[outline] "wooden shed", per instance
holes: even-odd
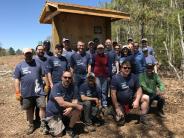
[[[76,44],[77,41],[80,40],[84,41],[86,43],[91,40],[98,39],[102,42],[104,42],[106,38],[111,38],[111,22],[116,21],[122,19],[127,20],[131,19],[130,18],[129,14],[122,12],[113,10],[97,8],[93,7],[62,3],[58,2],[46,2],[41,14],[40,19],[40,23],[45,24],[52,24],[52,44],[54,45],[62,41],[63,38],[69,38],[72,44]]]

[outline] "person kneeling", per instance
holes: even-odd
[[[89,73],[91,74],[88,74],[86,82],[85,82],[81,85],[80,90],[79,90],[83,106],[84,110],[84,121],[87,126],[84,128],[88,129],[85,131],[90,132],[95,131],[95,127],[92,126],[92,120],[94,120],[98,119],[97,116],[99,115],[100,109],[99,111],[100,101],[100,91],[99,87],[97,87],[96,83],[96,79],[94,74],[93,73]]]
[[[72,81],[72,73],[68,71],[65,71],[63,74],[62,78],[61,76],[61,82],[56,83],[53,87],[51,91],[49,100],[47,105],[46,112],[47,120],[49,128],[49,133],[54,136],[61,136],[63,131],[65,127],[62,121],[62,120],[65,116],[70,117],[69,127],[68,127],[67,131],[71,138],[72,137],[78,137],[78,136],[74,130],[74,127],[76,123],[80,120],[80,115],[83,108],[83,106],[79,104],[78,103],[77,97],[77,93]]]
[[[149,101],[149,97],[146,95],[142,94],[142,90],[139,83],[138,79],[135,74],[131,74],[131,65],[129,61],[124,61],[120,66],[120,73],[115,75],[112,77],[111,86],[111,94],[112,102],[114,107],[115,113],[116,114],[115,117],[118,125],[124,125],[125,121],[125,116],[131,106],[135,109],[138,108],[139,108],[139,104],[141,103],[141,112],[140,119],[139,121],[144,124],[148,124],[147,123],[145,120],[145,116],[147,112],[148,108]]]
[[[154,71],[154,64],[147,64],[146,67],[146,72],[145,72],[141,74],[140,73],[139,79],[141,86],[143,90],[143,94],[144,93],[150,97],[150,104],[148,105],[152,106],[151,105],[153,101],[153,100],[157,100],[158,102],[157,101],[158,116],[162,117],[166,117],[163,115],[165,115],[163,111],[163,107],[165,103],[164,92],[163,93],[164,89],[164,85],[161,81],[159,76]],[[159,91],[157,91],[157,86],[159,89]]]

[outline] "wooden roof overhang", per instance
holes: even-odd
[[[69,13],[85,15],[94,16],[106,17],[111,19],[111,22],[122,19],[126,20],[130,20],[130,15],[127,13],[122,12],[113,10],[97,8],[95,7],[84,6],[78,5],[55,2],[49,2],[51,1],[47,2],[46,3],[42,11],[39,22],[45,24],[50,24],[52,23],[52,19],[57,15],[61,13]]]

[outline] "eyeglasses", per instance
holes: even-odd
[[[72,79],[72,77],[63,76],[64,79]]]
[[[131,67],[123,67],[123,69],[131,69]]]

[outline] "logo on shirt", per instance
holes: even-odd
[[[31,74],[31,71],[29,71],[29,67],[25,67],[21,69],[23,70],[22,71],[23,75],[30,74]]]
[[[91,91],[89,90],[87,90],[86,93],[87,96],[92,96]]]
[[[37,93],[41,91],[41,86],[37,78],[35,81],[35,93]]]
[[[54,67],[61,66],[60,62],[58,61],[53,61],[53,63]]]
[[[76,60],[76,63],[79,67],[79,65],[83,65],[81,58],[80,60]]]
[[[126,82],[122,82],[124,83],[121,83],[121,88],[124,89],[128,89],[129,87]]]

